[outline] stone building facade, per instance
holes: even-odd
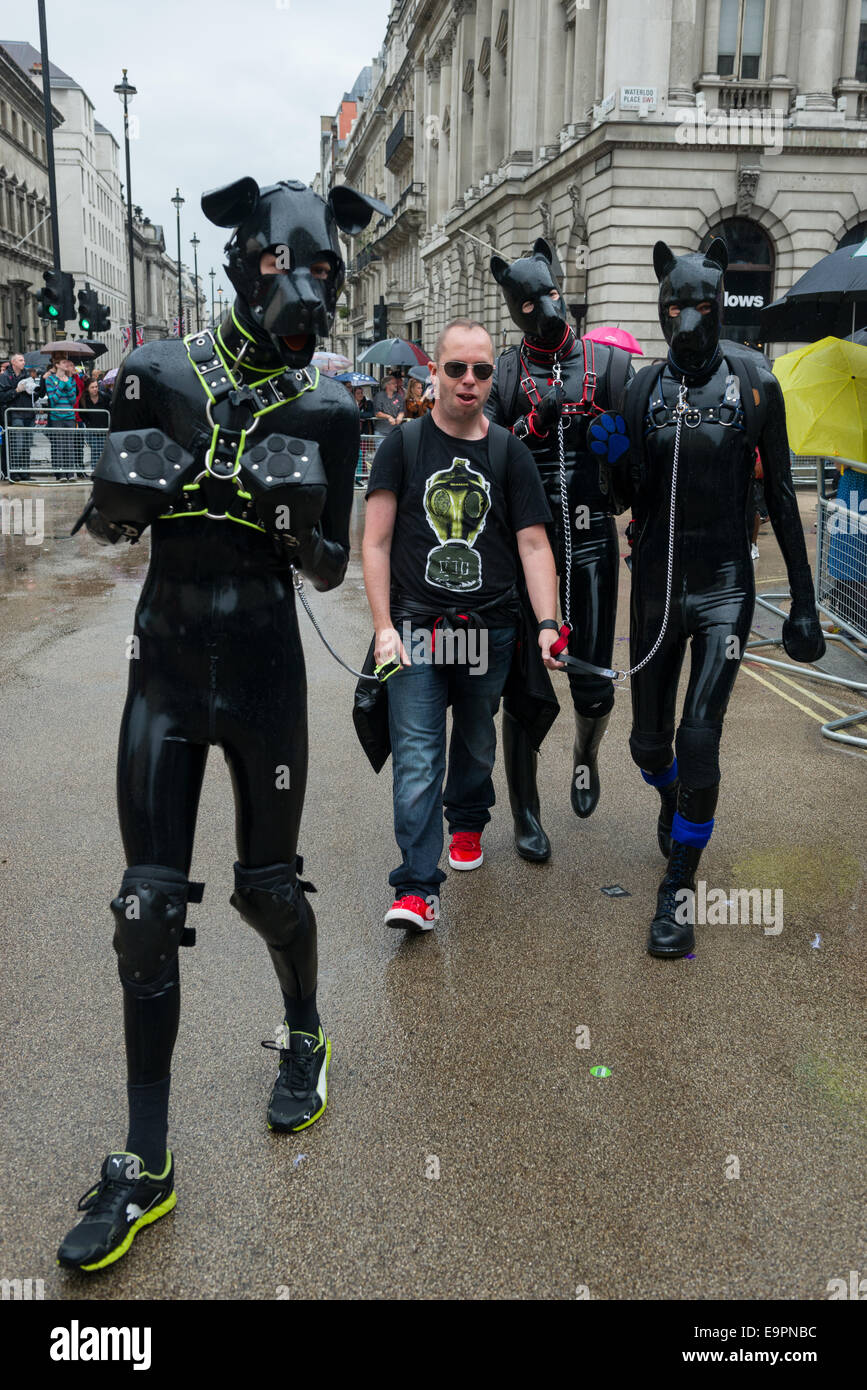
[[[119,165],[119,146],[112,133],[96,119],[93,103],[79,83],[52,62],[51,67],[51,98],[64,120],[54,131],[54,150],[62,269],[74,275],[76,293],[87,284],[98,292],[99,303],[108,304],[112,329],[100,338],[108,345],[107,364],[119,362],[121,354],[120,324],[125,320],[128,297],[128,274]],[[27,42],[9,43],[4,48],[41,94],[41,62],[39,52]],[[71,320],[66,326],[68,335],[79,335],[78,324]]]
[[[173,336],[178,312],[177,261],[167,253],[164,228],[144,216],[141,208],[134,205],[133,228],[135,268],[137,326],[145,341]],[[192,272],[183,262],[181,284],[185,334],[197,328],[196,299],[198,295],[198,323],[204,326],[210,323],[210,305],[203,287],[201,270],[197,287]]]
[[[42,93],[0,46],[0,359],[5,360],[13,351],[34,349],[43,338],[36,310],[36,295],[43,285],[43,272],[53,264]],[[62,121],[61,113],[54,107],[55,127]]]
[[[729,336],[760,342],[758,308],[780,295],[823,254],[867,234],[867,0],[587,0],[394,0],[370,89],[340,153],[333,176],[386,199],[394,215],[379,219],[347,247],[349,314],[340,324],[343,348],[352,357],[372,336],[374,306],[382,299],[388,308],[388,332],[420,340],[428,350],[447,318],[468,313],[488,323],[498,347],[517,338],[487,266],[492,248],[513,259],[544,234],[557,250],[566,298],[583,330],[616,323],[633,331],[649,356],[662,352],[651,252],[659,237],[681,254],[722,233],[730,247],[727,316]]]

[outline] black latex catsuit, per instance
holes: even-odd
[[[564,413],[564,445],[568,506],[572,532],[572,554],[570,600],[572,631],[568,647],[569,654],[606,669],[612,662],[618,590],[619,545],[609,497],[600,490],[600,459],[587,449],[587,427],[596,414],[576,414],[569,408],[582,401],[585,391],[585,373],[592,365],[585,359],[584,342],[570,333],[567,354],[557,354],[566,402]],[[485,412],[494,422],[511,428],[517,419],[527,415],[552,388],[555,351],[525,337],[521,345],[522,378],[532,380],[533,391],[521,384],[511,410],[500,400],[496,371]],[[542,439],[530,433],[524,440],[534,456],[552,513],[552,541],[560,582],[561,611],[565,614],[567,576],[560,481],[558,431],[555,425]],[[570,672],[568,677],[573,704],[578,713],[597,718],[609,713],[614,703],[614,691],[609,679]],[[595,405],[604,409],[612,405],[604,396],[604,381],[612,349],[600,344],[588,344],[597,378]],[[577,510],[586,507],[590,516]]]
[[[666,766],[671,762],[678,677],[688,638],[692,638],[690,676],[683,707],[683,721],[721,725],[750,629],[755,595],[754,569],[750,554],[747,508],[751,495],[754,453],[744,428],[742,411],[730,425],[708,422],[707,409],[720,410],[730,369],[725,360],[702,386],[689,383],[688,406],[705,413],[701,425],[681,428],[675,519],[675,538],[670,613],[663,642],[650,663],[632,677],[634,747],[657,741]],[[657,412],[661,427],[645,426],[646,488],[634,504],[636,531],[633,552],[630,659],[634,666],[650,651],[663,623],[667,575],[674,426],[667,418],[678,397],[679,376],[667,365],[655,394],[667,408]],[[774,477],[778,525],[795,500],[790,480]],[[687,755],[679,759],[681,779],[701,785],[701,772]]]
[[[622,506],[631,502],[636,521],[631,594],[631,666],[641,663],[657,642],[665,612],[677,409],[683,409],[676,483],[670,607],[664,636],[652,659],[632,676],[633,725],[629,748],[646,781],[658,789],[662,800],[657,839],[670,865],[661,886],[647,947],[656,956],[680,956],[694,946],[693,921],[677,913],[677,893],[694,888],[694,872],[712,832],[720,778],[719,749],[724,717],[750,630],[756,594],[749,533],[755,448],[758,443],[764,466],[768,510],[787,570],[792,596],[791,614],[783,626],[783,643],[793,660],[814,661],[824,650],[801,522],[792,481],[782,392],[764,358],[744,348],[727,347],[719,342],[726,248],[717,238],[705,253],[677,257],[660,241],[654,251],[661,324],[670,348],[665,368],[649,367],[627,387],[623,407],[632,444],[628,467],[611,469],[612,486]],[[691,644],[689,680],[676,737],[674,732],[678,681],[688,640]],[[648,382],[651,386],[645,409],[638,411]]]
[[[490,268],[503,293],[512,318],[524,335],[517,365],[512,352],[499,357],[486,412],[491,419],[512,429],[533,451],[554,518],[551,537],[560,578],[561,613],[570,615],[569,655],[599,667],[611,668],[618,587],[618,540],[609,497],[600,490],[600,457],[587,448],[587,427],[603,411],[614,408],[623,385],[632,371],[622,351],[595,343],[585,346],[566,323],[563,297],[553,271],[553,248],[540,237],[529,254],[510,263],[494,255]],[[568,672],[576,729],[570,790],[572,809],[582,819],[592,814],[599,800],[597,753],[614,705],[614,690],[609,678]],[[537,751],[504,699],[503,752],[518,853],[532,861],[543,861],[550,856],[550,841],[542,828],[536,779]],[[572,552],[571,566],[567,565],[561,489],[558,426],[562,411],[564,456]],[[611,386],[612,368],[617,366],[618,386]],[[555,366],[559,365],[562,380],[557,386]]]
[[[120,733],[117,786],[120,825],[128,865],[165,866],[189,874],[200,792],[209,746],[219,744],[228,764],[234,792],[238,861],[246,869],[283,864],[294,868],[307,773],[306,677],[296,614],[290,553],[276,539],[237,521],[174,517],[153,522],[150,565],[136,612],[137,659],[130,661],[129,690]],[[318,441],[328,480],[327,499],[320,523],[322,537],[304,568],[320,589],[341,583],[349,556],[349,525],[358,442],[358,412],[343,386],[320,376],[316,387],[268,414],[266,430]],[[115,389],[111,432],[155,426],[186,446],[198,429],[208,430],[203,393],[181,342],[162,342],[140,348],[127,359]],[[179,1014],[177,957],[168,976],[143,995],[124,979],[129,1081],[146,1085],[167,1075]],[[303,998],[316,986],[316,921],[309,908],[288,952],[272,954],[284,992]],[[227,316],[220,332],[230,358],[244,340]],[[92,513],[87,526],[99,535],[103,528],[99,513]],[[126,383],[138,378],[138,399],[127,400]],[[288,392],[294,392],[294,374],[287,373]]]

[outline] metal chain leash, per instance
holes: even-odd
[[[672,471],[668,555],[665,602],[662,624],[657,638],[652,648],[638,664],[621,673],[617,683],[621,683],[639,671],[650,662],[662,643],[669,621],[673,570],[675,517],[676,507],[676,487],[678,468],[681,433],[687,408],[686,399],[687,389],[684,381],[678,387],[678,400],[673,412],[676,418],[676,424]]]
[[[563,521],[566,577],[565,591],[564,622],[571,630],[571,588],[572,554],[571,520],[568,500],[563,417],[561,412],[558,424],[559,475]],[[562,386],[562,371],[559,359],[556,359],[553,368],[553,377],[555,386]]]
[[[361,679],[375,683],[379,683],[377,677],[356,670],[343,661],[326,638],[311,608],[304,592],[303,579],[299,570],[293,567],[292,583],[305,610],[322,642],[338,663],[351,674]]]

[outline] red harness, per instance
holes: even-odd
[[[597,384],[597,376],[595,370],[595,349],[593,340],[581,340],[584,345],[585,368],[581,400],[577,402],[566,402],[561,413],[565,415],[587,415],[604,412],[604,408],[595,403],[595,392]],[[520,351],[520,359],[522,370],[520,382],[530,406],[534,408],[541,403],[541,397],[531,373],[531,368],[524,355],[525,339]],[[554,362],[559,360],[559,354],[571,333],[571,329],[567,326],[566,334],[560,344],[548,354]],[[587,346],[589,342],[590,352],[590,365],[587,369]],[[548,381],[549,386],[555,384],[552,376]],[[540,350],[534,347],[532,351],[539,355]]]

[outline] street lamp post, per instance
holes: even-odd
[[[222,323],[223,311],[223,287],[219,286],[217,291],[219,303],[219,319]]]
[[[128,103],[138,90],[127,81],[127,69],[123,69],[123,81],[112,89],[122,101],[124,110],[124,130],[126,165],[127,234],[128,238],[130,318],[131,335],[130,340],[131,349],[135,350],[137,339],[133,221],[131,190]]]
[[[211,268],[208,273],[211,280],[211,314],[212,328],[216,329],[214,290],[214,284],[216,273],[215,269]]]
[[[181,252],[180,209],[186,200],[180,195],[178,187],[171,201],[176,210],[177,222],[177,255],[178,277],[178,337],[183,337],[182,273]]]
[[[197,332],[201,330],[199,302],[197,259],[197,249],[200,241],[195,233],[190,241],[194,251],[194,284],[195,306],[196,328]]]

